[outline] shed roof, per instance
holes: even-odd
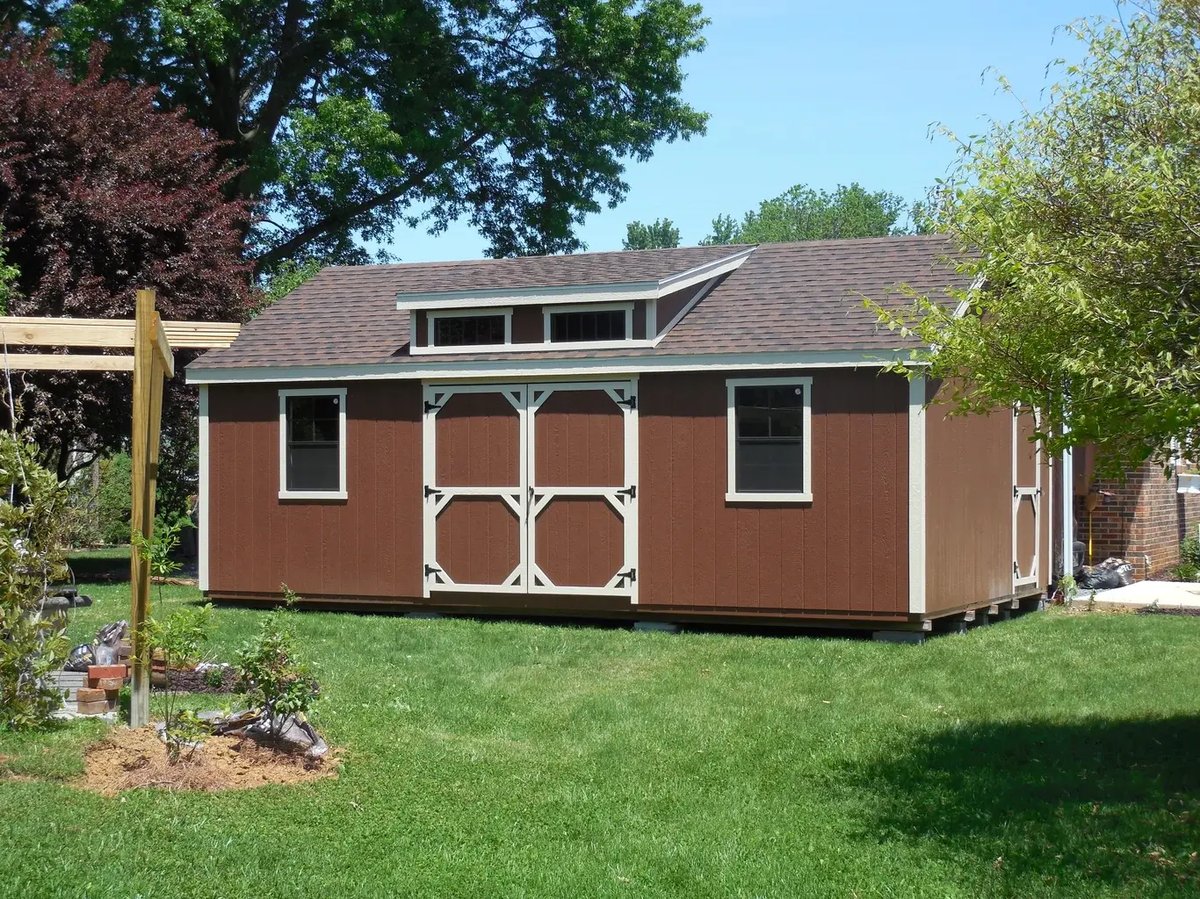
[[[695,355],[727,353],[896,350],[910,346],[897,333],[877,327],[874,315],[862,307],[863,296],[894,307],[908,302],[898,288],[903,284],[935,300],[969,285],[949,261],[954,248],[949,239],[938,235],[911,236],[758,245],[741,267],[726,276],[655,347],[572,350],[568,348],[499,354],[478,353],[439,355],[441,361],[504,359],[517,365],[521,359],[600,359],[608,357]],[[410,315],[396,310],[397,297],[407,293],[585,286],[661,280],[746,250],[745,246],[717,246],[457,262],[328,267],[247,324],[231,347],[209,352],[191,364],[193,369],[210,369],[381,364],[428,364],[429,356],[408,354]]]

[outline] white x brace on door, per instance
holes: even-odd
[[[637,396],[635,380],[512,384],[426,385],[424,392],[424,596],[436,591],[624,596],[637,603]]]
[[[1031,442],[1032,428],[1038,426],[1034,414],[1014,409],[1013,422],[1013,501],[1012,524],[1013,560],[1013,590],[1038,583],[1040,575],[1041,549],[1042,481],[1041,442]]]

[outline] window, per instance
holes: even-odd
[[[622,304],[618,306],[607,305],[602,307],[580,308],[547,307],[546,311],[545,340],[552,343],[569,342],[577,343],[590,342],[623,341],[631,337],[632,313],[632,304]]]
[[[811,500],[811,378],[764,378],[760,379],[732,379],[727,382],[728,430],[728,501],[782,501],[803,502]]]
[[[346,499],[346,389],[280,390],[280,497],[288,499]]]
[[[439,315],[431,315],[430,344],[437,347],[499,345],[507,343],[508,323],[509,317],[502,313],[497,314]]]

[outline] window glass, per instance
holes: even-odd
[[[552,342],[575,342],[621,340],[626,339],[626,311],[622,309],[616,310],[556,312],[550,314],[550,338]]]
[[[319,396],[286,396],[287,433],[286,460],[286,489],[291,490],[337,491],[341,488],[339,438],[340,434],[339,397],[331,395]]]
[[[735,387],[736,458],[735,463],[736,492],[803,492],[805,480],[803,442],[804,386],[797,385],[764,385]]]
[[[505,344],[505,315],[480,315],[478,316],[434,316],[434,346],[467,346]]]

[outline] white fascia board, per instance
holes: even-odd
[[[768,353],[758,352],[671,356],[653,355],[607,358],[514,360],[442,362],[431,358],[428,363],[295,366],[241,368],[187,369],[188,384],[323,382],[359,380],[429,380],[516,379],[618,375],[683,371],[804,369],[809,368],[878,368],[902,361],[922,368],[927,363],[909,360],[909,350],[884,351],[828,351]]]
[[[470,309],[504,306],[537,305],[551,303],[564,305],[581,303],[620,302],[655,299],[735,270],[757,249],[753,246],[730,255],[658,281],[636,281],[619,283],[535,288],[443,291],[397,294],[397,307],[399,311]]]

